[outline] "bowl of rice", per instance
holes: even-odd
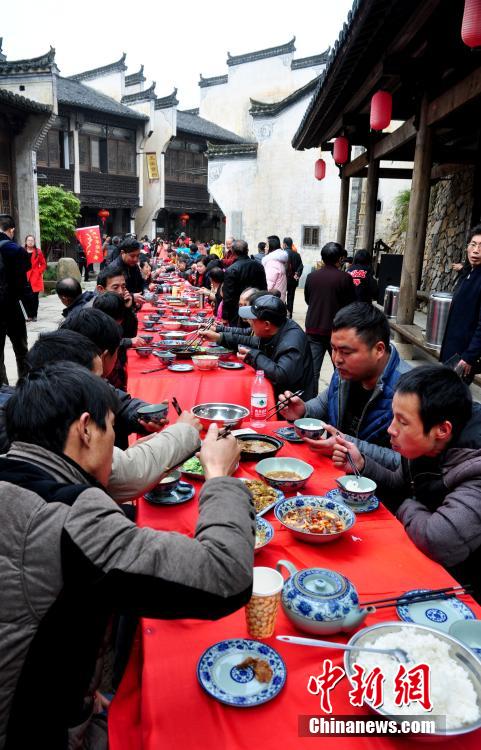
[[[343,498],[351,503],[365,503],[375,494],[377,486],[375,482],[369,478],[352,475],[346,475],[340,477],[336,480],[340,493]]]
[[[390,655],[351,651],[345,652],[344,663],[346,674],[354,686],[351,678],[354,673],[354,664],[364,667],[367,674],[376,667],[380,668],[384,678],[382,707],[374,708],[366,698],[364,703],[374,712],[400,723],[405,719],[414,717],[422,721],[434,721],[434,716],[441,719],[429,734],[416,734],[416,739],[431,740],[435,738],[464,735],[481,728],[481,660],[472,650],[451,635],[428,627],[409,623],[385,622],[358,631],[349,641],[349,645],[390,649],[399,648],[407,652],[408,662],[403,665],[407,671],[420,664],[427,664],[430,669],[429,681],[432,710],[427,712],[417,700],[409,705],[395,706],[394,680],[401,664]]]

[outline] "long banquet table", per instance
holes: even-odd
[[[228,638],[247,637],[244,612],[239,611],[216,622],[192,620],[165,621],[145,619],[141,621],[127,669],[109,712],[110,750],[155,750],[191,747],[203,750],[250,750],[254,747],[264,750],[289,750],[305,747],[306,739],[298,736],[299,715],[320,715],[319,697],[307,692],[308,676],[320,674],[323,660],[329,658],[336,666],[343,666],[343,653],[333,649],[324,650],[298,647],[276,641],[275,637],[265,640],[280,653],[287,667],[287,683],[275,700],[255,708],[236,708],[223,705],[206,694],[197,682],[196,665],[203,651],[214,643]],[[265,516],[274,525],[275,535],[271,543],[256,553],[255,565],[274,567],[280,559],[288,559],[298,568],[325,567],[346,575],[354,584],[362,601],[397,595],[412,588],[439,588],[453,583],[451,576],[440,566],[422,554],[408,538],[401,524],[381,505],[375,512],[358,515],[353,531],[335,543],[315,545],[301,543],[276,521],[272,510]],[[139,359],[132,351],[129,355],[129,391],[135,396],[154,401],[176,396],[184,409],[205,401],[228,401],[248,406],[253,373],[251,368],[236,372],[190,373],[181,375],[165,371],[141,376],[141,371],[155,366],[155,358]],[[152,506],[141,498],[137,505],[138,525],[193,535],[198,511],[197,499],[201,484],[195,481],[196,491],[195,499],[178,506]],[[338,474],[328,459],[312,452],[305,444],[290,444],[286,442],[278,455],[297,457],[313,464],[315,471],[303,489],[303,494],[321,494],[333,488]],[[382,737],[323,737],[323,745],[348,750],[355,746],[364,750],[407,748],[406,738]],[[331,694],[333,715],[367,715],[367,709],[351,707],[348,696],[350,685],[345,677]],[[461,738],[444,740],[441,747],[451,750],[472,750],[479,748],[481,731]],[[394,609],[382,609],[367,617],[363,627],[398,618]],[[300,634],[280,610],[276,627],[276,634]],[[257,478],[254,462],[242,462],[235,476]],[[287,423],[270,421],[264,431],[270,434]],[[467,595],[463,599],[480,618],[481,608]],[[425,743],[408,738],[410,748],[425,748]],[[348,641],[349,635],[337,634],[331,639]]]

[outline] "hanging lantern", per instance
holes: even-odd
[[[315,163],[315,169],[314,173],[315,177],[317,180],[321,180],[325,178],[326,172],[326,164],[324,160],[325,159],[319,158]]]
[[[185,226],[190,217],[190,215],[186,213],[184,213],[179,216],[182,226],[186,227]]]
[[[333,154],[334,160],[337,165],[341,165],[345,164],[348,160],[349,156],[349,143],[348,139],[344,136],[340,136],[335,139],[334,143]]]
[[[102,210],[99,210],[97,215],[101,220],[103,226],[105,226],[105,222],[108,217],[110,216],[110,212],[109,211],[105,209],[100,209]]]
[[[473,48],[481,47],[481,0],[465,0],[465,4],[461,32],[462,40],[468,47]]]
[[[392,113],[392,94],[386,91],[380,90],[373,95],[371,100],[370,115],[370,128],[375,131],[381,131],[388,127],[391,121]]]

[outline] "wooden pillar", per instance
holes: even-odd
[[[413,323],[416,304],[417,287],[423,260],[429,206],[430,186],[430,178],[432,163],[432,132],[427,123],[427,115],[428,105],[427,98],[423,97],[420,108],[419,125],[416,138],[413,173],[408,218],[408,226],[401,278],[397,322],[409,325]]]
[[[337,242],[344,247],[346,240],[347,226],[349,203],[349,199],[350,177],[341,177],[341,184],[338,221],[337,234]]]
[[[363,243],[363,247],[371,253],[373,252],[375,233],[376,212],[379,176],[379,169],[380,161],[370,157],[368,169],[365,215]]]

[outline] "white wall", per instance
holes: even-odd
[[[102,93],[113,98],[119,102],[125,93],[132,93],[132,91],[125,91],[124,81],[125,79],[125,72],[118,70],[102,75],[100,75],[94,79],[82,80],[80,82],[87,86],[89,86]]]

